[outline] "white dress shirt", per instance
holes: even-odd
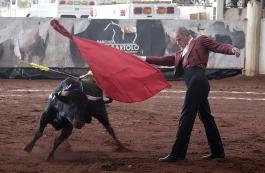
[[[189,46],[190,44],[193,39],[194,38],[191,38],[188,43],[185,47],[182,52],[183,61],[182,64],[184,69],[187,64],[188,66],[187,62],[187,58],[189,57],[185,57],[185,56],[189,49]]]

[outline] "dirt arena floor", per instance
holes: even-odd
[[[158,158],[165,155],[169,152],[174,141],[178,122],[178,116],[180,112],[185,92],[185,86],[183,81],[171,81],[172,87],[144,102],[133,104],[114,102],[107,107],[111,123],[119,138],[130,151],[118,151],[111,138],[95,119],[80,130],[75,130],[68,140],[69,144],[62,144],[55,154],[55,160],[51,162],[45,161],[56,133],[49,124],[43,135],[30,154],[23,151],[23,147],[31,140],[37,124],[38,119],[47,102],[48,95],[60,81],[54,80],[0,80],[0,172],[29,173],[96,173],[101,172],[126,173],[130,172],[139,173],[149,172],[156,173],[254,173],[265,173],[265,76],[259,76],[252,78],[237,76],[220,80],[211,80],[211,92],[209,96],[209,101],[223,140],[226,154],[226,159],[207,161],[200,160],[201,155],[207,154],[209,150],[204,130],[198,118],[194,126],[188,151],[187,160],[176,163],[159,163]]]

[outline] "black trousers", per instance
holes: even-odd
[[[208,141],[209,146],[211,150],[212,154],[223,154],[224,152],[223,146],[218,129],[214,120],[214,118],[211,114],[211,112],[208,100],[208,96],[210,88],[207,77],[205,76],[204,69],[197,67],[192,67],[185,70],[184,75],[185,82],[187,86],[187,90],[182,110],[179,122],[178,130],[176,136],[176,140],[172,148],[171,155],[184,159],[186,155],[191,133],[197,113],[198,113],[199,117],[203,124],[205,129]]]

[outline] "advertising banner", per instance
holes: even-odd
[[[194,38],[200,35],[206,35],[220,42],[232,44],[240,48],[241,52],[240,58],[235,58],[230,55],[211,53],[208,65],[208,68],[215,69],[241,69],[244,67],[245,31],[245,21],[219,21],[175,20],[129,20],[95,19],[90,20],[86,19],[60,19],[60,22],[73,34],[81,37],[99,42],[127,52],[141,56],[162,56],[174,53],[179,50],[175,40],[175,32],[177,27],[187,27]],[[35,63],[49,67],[62,68],[82,68],[87,66],[80,56],[75,47],[68,39],[62,36],[52,29],[49,24],[51,20],[50,18],[0,18],[0,67],[29,67],[28,63]]]

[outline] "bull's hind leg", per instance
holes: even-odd
[[[30,152],[31,152],[34,146],[37,141],[43,134],[43,132],[48,123],[51,115],[48,114],[50,113],[46,111],[44,112],[43,112],[40,119],[38,124],[37,131],[35,133],[33,138],[30,143],[27,144],[24,148],[25,151]]]
[[[59,135],[55,138],[52,148],[52,149],[49,154],[47,160],[53,160],[54,156],[54,154],[59,145],[69,137],[72,133],[73,127],[69,125],[65,127],[60,131]]]
[[[110,124],[108,117],[108,115],[106,111],[103,111],[105,112],[101,115],[95,116],[96,119],[105,127],[107,131],[111,136],[114,140],[119,149],[125,149],[124,145],[122,144],[116,136],[116,135],[113,129]]]

